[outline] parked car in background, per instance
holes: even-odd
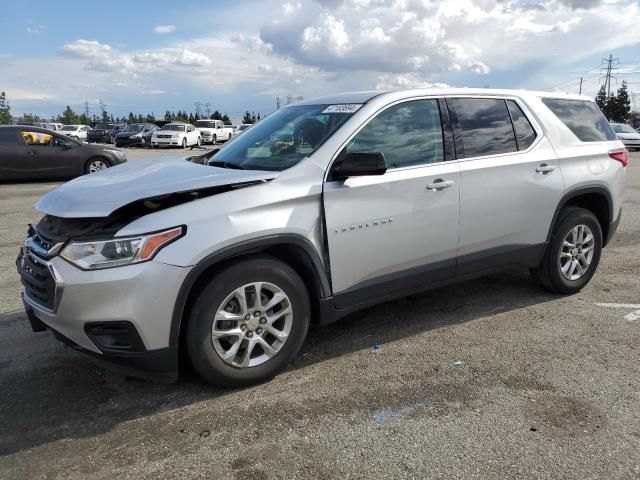
[[[232,136],[235,135],[236,132],[238,128],[238,125],[228,125],[227,128],[230,128],[232,131]]]
[[[194,126],[200,131],[202,143],[206,143],[215,144],[221,141],[228,141],[232,136],[233,130],[225,125],[221,120],[197,120]]]
[[[19,126],[0,126],[0,181],[20,179],[25,180],[41,179],[70,178],[100,170],[126,162],[126,156],[123,152],[110,147],[91,145],[79,142],[66,136],[39,127]]]
[[[92,143],[114,143],[115,137],[120,130],[127,125],[123,123],[114,123],[102,122],[95,125],[93,129],[87,133],[87,142]]]
[[[64,128],[64,124],[60,123],[54,123],[52,124],[55,128],[55,131],[58,131],[62,129],[63,126]]]
[[[88,132],[91,131],[91,127],[84,125],[64,125],[58,132],[62,134],[74,139],[82,141],[86,141]]]
[[[612,238],[620,221],[628,153],[592,99],[583,96],[525,91],[445,88],[379,92],[358,92],[307,100],[279,109],[219,151],[211,151],[207,164],[179,161],[133,163],[68,183],[46,194],[35,206],[45,217],[30,229],[17,265],[24,284],[23,301],[34,331],[50,328],[58,338],[100,359],[143,370],[151,376],[175,380],[180,358],[188,357],[198,373],[210,383],[234,388],[266,381],[285,368],[301,349],[312,322],[322,326],[363,308],[429,289],[517,266],[529,270],[545,289],[558,294],[577,294],[594,276],[604,247]],[[45,278],[32,279],[34,261]],[[55,251],[39,246],[43,243],[61,246]],[[173,125],[184,134],[184,125]]]
[[[159,127],[153,124],[147,123],[140,123],[136,124],[129,124],[115,135],[115,145],[118,147],[141,146],[150,146],[153,133],[159,129]]]
[[[199,146],[202,142],[200,133],[193,125],[180,122],[173,122],[163,126],[162,128],[152,133],[151,142],[152,147],[157,148],[165,146],[173,146],[185,148],[189,146]]]
[[[616,134],[617,138],[622,141],[625,146],[630,150],[640,150],[640,133],[627,124],[617,123],[612,123],[611,126]]]
[[[244,133],[250,128],[252,127],[252,124],[242,124],[238,126],[234,133],[234,137],[235,135],[236,137]]]

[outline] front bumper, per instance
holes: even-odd
[[[181,146],[183,141],[179,138],[157,138],[151,140],[151,145],[154,146]]]
[[[136,138],[133,139],[129,137],[116,137],[115,141],[116,147],[126,147],[142,145],[146,145],[146,141],[144,137]]]
[[[636,140],[637,139],[623,139],[621,140],[625,147],[630,148],[640,148],[640,139]]]
[[[34,330],[50,329],[56,336],[75,348],[123,369],[130,368],[130,374],[137,370],[145,370],[153,376],[164,376],[169,378],[177,374],[177,345],[171,345],[169,340],[172,315],[178,291],[190,269],[152,261],[134,265],[94,271],[82,271],[59,257],[46,260],[38,257],[38,261],[47,266],[55,277],[55,301],[49,308],[30,296],[27,288],[23,294],[24,305]],[[96,327],[101,329],[103,336],[96,334]],[[132,346],[127,349],[128,341]]]

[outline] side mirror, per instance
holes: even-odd
[[[341,161],[334,165],[331,176],[331,180],[345,180],[350,177],[378,175],[382,175],[386,173],[387,167],[382,153],[367,153],[353,152],[347,154]]]

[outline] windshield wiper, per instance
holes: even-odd
[[[217,161],[213,160],[215,161],[210,161],[209,160],[208,165],[216,167],[225,168],[231,169],[246,170],[243,166],[236,164],[223,161]]]

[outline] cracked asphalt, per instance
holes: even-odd
[[[438,478],[447,479],[515,478],[524,479],[640,479],[640,314],[633,316],[640,302],[640,154],[633,153],[627,171],[627,189],[622,220],[616,236],[604,252],[598,272],[583,292],[572,296],[552,295],[539,288],[526,271],[513,271],[444,288],[368,309],[327,327],[313,329],[299,357],[289,369],[267,384],[239,390],[214,389],[188,373],[175,384],[159,385],[129,379],[103,370],[88,358],[59,344],[48,332],[33,334],[21,309],[19,281],[13,263],[28,223],[39,219],[31,205],[56,183],[0,185],[0,479],[111,479],[206,478],[223,479]],[[131,150],[131,161],[156,153]]]

